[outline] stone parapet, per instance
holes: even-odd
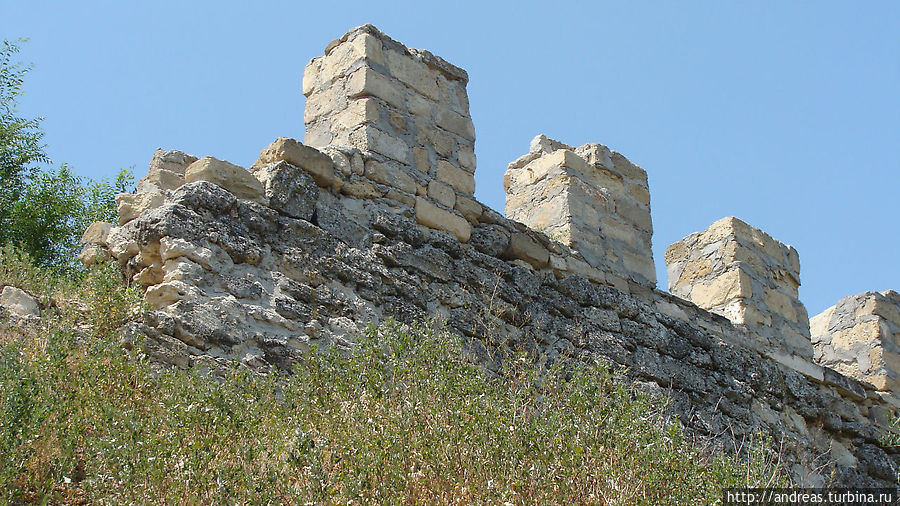
[[[692,234],[668,247],[665,255],[670,292],[713,312],[723,315],[736,324],[747,326],[765,349],[785,351],[807,360],[813,359],[808,314],[799,299],[800,271],[799,256],[793,247],[784,245],[765,233],[734,217],[728,217],[715,222],[705,231]]]
[[[878,390],[900,393],[900,323],[900,293],[890,290],[882,292],[868,292],[844,298],[818,315],[810,319],[811,332],[816,361],[846,375],[872,383]]]
[[[506,216],[539,231],[579,252],[590,266],[606,272],[610,278],[616,278],[647,287],[654,287],[656,282],[655,268],[651,250],[652,230],[647,173],[621,155],[600,144],[592,143],[575,148],[540,135],[531,141],[530,152],[509,164],[504,180],[506,192]]]

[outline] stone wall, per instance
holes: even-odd
[[[593,143],[574,148],[539,134],[531,143],[529,153],[509,164],[504,179],[506,194],[506,215],[529,226],[578,251],[590,265],[603,271],[609,283],[621,287],[629,282],[655,288],[656,276],[651,248],[652,224],[650,212],[650,196],[646,172],[606,146]]]
[[[752,331],[758,342],[769,350],[783,351],[805,360],[813,360],[813,350],[810,342],[809,319],[798,293],[800,264],[796,250],[777,241],[764,232],[734,217],[728,217],[715,222],[705,231],[691,234],[668,248],[665,255],[670,293],[693,302],[699,306],[726,317],[734,323],[745,326]]]
[[[900,393],[900,294],[891,290],[881,292],[866,292],[858,295],[846,297],[810,320],[812,338],[816,361],[849,376],[874,384],[879,390]]]
[[[586,254],[471,200],[468,214],[459,210],[460,191],[453,209],[430,197],[423,179],[412,178],[415,169],[364,145],[330,145],[319,149],[281,137],[264,149],[250,171],[213,157],[200,158],[178,151],[156,151],[136,194],[119,195],[119,224],[94,224],[85,232],[82,258],[87,264],[115,257],[127,278],[143,287],[149,309],[142,322],[127,328],[126,345],[142,346],[156,362],[177,367],[222,368],[238,363],[253,369],[289,369],[313,345],[349,347],[363,326],[391,317],[409,323],[435,318],[466,339],[466,347],[491,370],[515,352],[526,351],[546,364],[561,360],[607,360],[638,388],[673,399],[669,409],[695,441],[740,453],[760,432],[774,436],[785,465],[799,485],[889,486],[896,484],[900,450],[881,443],[895,399],[872,386],[773,346],[763,327],[734,323],[689,301],[642,284],[608,275],[623,264],[606,264],[598,254],[589,262]],[[737,271],[736,287],[725,292],[746,294],[744,303],[766,311],[748,290],[753,290],[771,310],[764,294],[799,276],[795,253],[733,219],[716,232],[684,243],[684,252],[669,255],[678,266],[676,281],[688,264],[708,257],[711,277],[689,277],[698,286]],[[536,160],[556,156],[598,167],[600,146],[574,150],[540,137]],[[325,51],[330,55],[342,44],[372,46],[372,40],[388,40],[369,26],[353,30]],[[403,173],[415,181],[415,191],[404,191]],[[784,272],[777,279],[766,271],[780,265]],[[412,157],[419,145],[407,145]]]

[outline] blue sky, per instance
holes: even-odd
[[[507,163],[527,151],[529,140],[539,132],[573,145],[598,141],[622,153],[649,172],[655,233],[653,238],[660,288],[665,286],[664,247],[722,217],[734,215],[797,247],[801,260],[801,297],[812,316],[844,296],[868,290],[900,289],[900,92],[900,2],[583,2],[272,2],[261,5],[249,2],[4,2],[0,7],[0,36],[9,39],[28,37],[20,59],[33,63],[21,109],[22,115],[43,116],[49,153],[54,161],[70,163],[82,176],[101,177],[130,166],[140,178],[155,147],[213,156],[248,166],[266,145],[280,135],[303,139],[301,80],[304,65],[349,28],[369,22],[410,47],[426,48],[469,71],[471,110],[477,133],[477,198],[497,210],[503,210],[502,176]]]

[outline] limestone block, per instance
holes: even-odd
[[[506,255],[514,259],[520,259],[525,261],[536,268],[541,268],[545,267],[549,264],[550,252],[528,235],[523,233],[511,233],[509,246]]]
[[[313,148],[304,145],[297,140],[285,137],[280,137],[271,144],[262,150],[254,167],[262,166],[283,161],[300,168],[309,173],[319,186],[326,187],[333,187],[339,189],[342,183],[341,179],[335,172],[333,162],[329,156]]]
[[[437,180],[431,180],[428,185],[427,189],[427,193],[430,198],[448,208],[454,208],[456,203],[456,194],[452,187]]]
[[[413,155],[414,165],[420,172],[425,173],[429,173],[430,171],[431,165],[428,152],[425,148],[417,147],[413,149]]]
[[[340,191],[345,194],[354,197],[366,199],[378,198],[382,196],[382,192],[378,191],[373,184],[366,180],[357,178],[352,178],[342,186]]]
[[[416,194],[416,183],[411,176],[407,174],[403,168],[392,162],[380,162],[373,160],[369,160],[365,165],[365,176],[370,179],[376,182],[399,189],[407,193]]]
[[[208,156],[193,163],[185,170],[185,182],[207,181],[228,190],[238,198],[265,202],[265,191],[259,180],[242,167]]]
[[[459,195],[457,195],[455,201],[455,209],[459,211],[467,220],[474,224],[478,222],[484,211],[482,205],[473,199]]]
[[[787,295],[777,290],[770,289],[765,291],[764,301],[767,307],[771,310],[781,315],[790,321],[795,322],[798,320],[796,311],[793,304],[793,299]]]
[[[137,189],[138,193],[143,193],[155,190],[173,190],[184,184],[184,174],[187,167],[198,158],[178,150],[169,150],[157,149],[154,153],[149,165],[148,174],[138,182]]]
[[[693,286],[690,296],[692,302],[703,308],[709,309],[722,304],[730,300],[741,297],[748,298],[752,296],[752,290],[750,278],[743,270],[738,269],[736,270],[731,270],[709,282],[702,282]]]
[[[435,115],[435,121],[438,126],[443,129],[459,136],[466,140],[474,142],[475,138],[475,132],[474,125],[471,119],[447,108],[439,108]]]
[[[418,94],[410,94],[408,98],[407,108],[410,113],[417,116],[426,117],[431,117],[434,105],[434,102]]]
[[[358,148],[363,151],[371,151],[382,155],[405,164],[410,163],[411,149],[405,141],[381,130],[373,127],[359,128],[350,133],[350,141],[354,147]]]
[[[468,145],[461,145],[457,154],[459,162],[461,167],[474,173],[477,164],[473,146]]]
[[[123,193],[119,194],[115,197],[117,204],[117,210],[119,225],[123,225],[128,222],[136,218],[145,211],[159,207],[163,205],[165,200],[165,196],[162,192],[154,190],[146,193],[130,194],[132,193]]]
[[[80,240],[81,244],[97,244],[105,247],[109,245],[108,241],[109,235],[113,227],[112,224],[104,222],[95,222],[87,227]]]
[[[475,181],[473,175],[463,170],[444,160],[439,160],[437,164],[437,169],[435,174],[438,179],[448,184],[465,195],[472,196],[475,191]]]
[[[377,122],[382,115],[382,109],[377,100],[370,98],[363,98],[350,101],[345,109],[336,115],[333,120],[333,124],[343,129],[348,131],[365,124]]]
[[[251,168],[251,173],[263,184],[270,207],[290,217],[308,220],[312,219],[319,193],[319,188],[308,174],[298,167],[283,161],[275,163]]]
[[[24,318],[29,317],[36,317],[40,316],[40,307],[38,301],[32,296],[23,290],[7,284],[0,292],[0,306],[13,315]]]
[[[405,95],[401,85],[382,74],[367,66],[364,66],[351,74],[347,82],[346,89],[347,97],[354,98],[369,96],[380,98],[395,108],[404,108],[405,102]]]
[[[452,233],[461,242],[468,242],[471,234],[471,226],[466,219],[450,211],[441,208],[432,203],[428,199],[421,197],[416,197],[415,202],[415,214],[417,222],[428,227],[440,230],[445,230]]]
[[[386,51],[387,65],[391,75],[423,95],[431,99],[436,101],[440,100],[440,93],[436,75],[423,63],[414,58],[408,54],[403,54],[398,51],[392,50]]]

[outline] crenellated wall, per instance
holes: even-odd
[[[864,296],[813,319],[813,342],[806,313],[797,296],[800,263],[796,251],[735,218],[726,218],[668,248],[670,294],[655,289],[647,174],[622,156],[596,143],[574,148],[540,135],[507,172],[507,218],[474,200],[474,136],[465,95],[466,73],[425,51],[408,49],[368,25],[351,30],[308,65],[305,75],[307,143],[281,137],[264,149],[250,171],[214,157],[199,158],[179,151],[156,151],[137,193],[119,195],[119,225],[96,223],[84,233],[84,263],[116,258],[127,278],[142,286],[149,309],[143,321],[128,328],[127,345],[141,345],[156,362],[178,367],[219,368],[239,363],[252,369],[290,368],[313,345],[350,346],[362,328],[390,317],[409,323],[436,317],[466,339],[467,348],[491,370],[520,350],[533,354],[541,363],[602,358],[621,370],[635,387],[673,399],[669,409],[697,442],[739,452],[760,432],[775,436],[784,464],[798,485],[896,486],[900,449],[882,442],[891,429],[888,418],[900,408],[892,376],[898,325],[895,292]],[[879,333],[862,335],[877,322]]]

